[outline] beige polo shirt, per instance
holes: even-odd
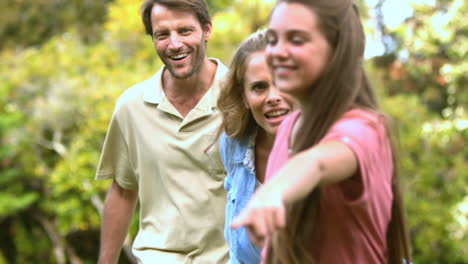
[[[119,99],[107,133],[97,171],[96,179],[115,179],[122,188],[138,189],[140,205],[140,228],[133,245],[133,253],[141,263],[226,263],[228,259],[228,248],[223,235],[224,216],[226,195],[223,185],[225,174],[217,144],[205,153],[205,149],[215,140],[215,134],[220,124],[221,118],[215,108],[220,82],[227,72],[227,68],[217,59],[218,66],[212,86],[184,119],[165,96],[162,86],[163,66],[153,77],[126,90]]]

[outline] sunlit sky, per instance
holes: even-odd
[[[398,27],[405,19],[413,15],[413,10],[412,5],[427,5],[432,6],[436,4],[435,0],[386,0],[382,6],[383,20],[385,25],[390,29],[394,29]],[[368,36],[366,43],[365,58],[370,58],[374,56],[382,55],[384,52],[384,47],[379,35],[376,36]],[[364,0],[371,9],[370,13],[371,21],[368,22],[376,24],[375,15],[376,17],[375,11],[371,8],[375,7],[379,0]]]

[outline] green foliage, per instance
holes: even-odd
[[[427,110],[418,97],[405,95],[401,96],[388,97],[383,101],[385,110],[396,119],[399,126],[401,171],[404,184],[404,191],[414,255],[416,263],[466,263],[466,256],[467,240],[458,234],[467,230],[460,221],[461,217],[456,217],[454,211],[465,198],[468,191],[468,152],[464,146],[468,139],[468,127],[456,128],[459,121],[441,120]]]
[[[89,41],[98,41],[100,30],[100,24],[106,19],[106,7],[110,0],[97,1],[91,0],[70,0],[66,1],[62,0],[8,0],[0,2],[0,9],[3,13],[0,17],[0,44],[0,49],[22,46],[40,45],[55,35],[61,34],[67,31],[72,26],[80,30],[82,39]]]
[[[467,87],[468,65],[465,60],[468,49],[468,23],[464,15],[468,10],[468,2],[459,0],[437,1],[438,5],[414,5],[414,15],[394,30],[384,29],[397,43],[397,49],[392,53],[373,60],[376,67],[375,74],[384,98],[383,103],[385,110],[395,118],[399,126],[401,147],[400,156],[406,203],[415,263],[468,263],[467,216],[466,204],[468,189],[468,150],[465,146],[468,141],[468,92]]]
[[[37,263],[38,259],[43,263],[56,263],[56,261],[54,260],[52,252],[50,252],[51,243],[48,239],[43,239],[44,234],[40,227],[36,225],[29,225],[28,221],[22,222],[24,223],[19,222],[14,225],[15,234],[14,239],[16,243],[17,247],[17,256],[16,263]],[[30,244],[33,243],[33,246]]]
[[[209,42],[208,43],[208,52],[209,56],[218,58],[226,64],[230,61],[232,55],[239,44],[250,34],[255,31],[266,27],[267,25],[269,13],[275,1],[255,0],[248,1],[244,0],[237,0],[227,9],[222,12],[217,13],[213,18],[213,24],[215,25]]]
[[[38,199],[38,195],[35,193],[29,193],[19,196],[15,193],[2,193],[0,196],[1,203],[0,204],[0,217],[3,217],[14,214],[18,211],[28,207],[29,206],[35,201]]]
[[[0,113],[2,117],[0,120],[0,144],[2,147],[0,150],[0,188],[3,192],[0,192],[0,222],[10,215],[14,215],[28,207],[38,199],[38,194],[33,191],[27,191],[20,178],[21,170],[15,163],[18,158],[19,152],[16,148],[17,138],[15,135],[21,125],[25,122],[23,114],[8,100],[6,95],[10,92],[10,87],[5,85],[3,81],[0,85]]]
[[[207,2],[210,14],[212,14],[223,11],[224,10],[230,6],[233,2],[233,0],[207,0]]]
[[[386,66],[389,74],[388,78],[394,81],[389,83],[389,89],[395,92],[403,92],[416,93],[421,96],[422,102],[428,106],[431,111],[438,112],[447,111],[452,112],[459,108],[466,108],[468,104],[468,92],[467,79],[468,65],[466,61],[468,50],[468,23],[464,16],[468,11],[467,1],[459,0],[452,1],[446,1],[434,6],[423,5],[415,7],[415,14],[399,27],[392,31],[387,29],[389,35],[397,41],[398,47],[396,51],[395,61],[389,61]],[[402,58],[401,54],[409,54]]]

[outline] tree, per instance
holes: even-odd
[[[2,16],[0,16],[0,38],[3,40],[0,43],[0,50],[4,48],[11,48],[26,47],[34,45],[40,45],[52,37],[64,33],[71,27],[77,28],[81,32],[80,37],[87,42],[96,42],[100,36],[100,26],[106,17],[106,7],[111,0],[96,1],[90,0],[21,0],[8,0],[0,2],[0,10],[2,10]]]
[[[373,66],[377,68],[373,76],[381,88],[385,109],[396,119],[400,129],[402,172],[404,183],[413,250],[416,263],[468,263],[467,253],[468,243],[466,236],[467,230],[466,195],[468,191],[468,153],[463,143],[468,141],[468,92],[467,87],[468,65],[466,61],[468,42],[468,23],[465,18],[468,8],[466,1],[456,0],[446,0],[413,6],[414,13],[397,28],[387,28],[383,22],[379,23],[383,38],[387,40],[387,49],[385,54],[372,60]],[[385,1],[380,1],[376,8],[380,8]]]

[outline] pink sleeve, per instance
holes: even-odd
[[[378,191],[391,192],[391,180],[393,168],[391,150],[385,127],[380,119],[375,115],[365,112],[365,114],[355,114],[358,110],[354,110],[352,114],[347,114],[333,126],[321,142],[334,141],[339,141],[348,146],[355,155],[359,164],[359,173],[343,182],[347,189],[354,188],[359,188],[360,197],[352,197],[352,200],[362,200],[369,192]]]

